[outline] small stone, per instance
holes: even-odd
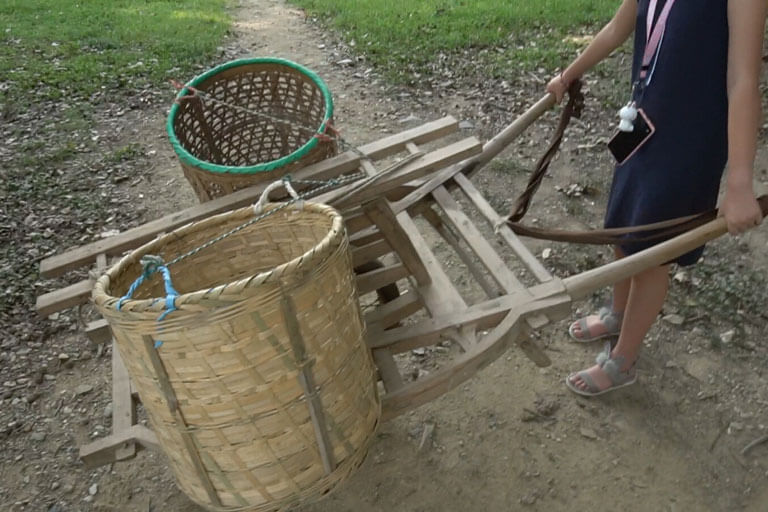
[[[105,407],[102,414],[104,418],[111,418],[113,414],[113,409],[112,402],[109,402]]]
[[[474,129],[474,125],[472,122],[464,120],[459,123],[459,129],[462,130],[470,130]]]
[[[71,484],[65,484],[62,488],[62,492],[66,494],[68,494],[74,491],[74,486]]]
[[[46,438],[46,434],[43,432],[35,432],[30,435],[30,437],[33,441],[40,442],[44,441]]]
[[[735,334],[735,330],[730,330],[725,332],[720,335],[720,339],[723,344],[729,344],[733,341]]]
[[[541,252],[542,259],[548,259],[551,257],[553,250],[550,248],[546,248]]]
[[[82,353],[80,357],[80,360],[89,360],[92,358],[92,354],[88,351],[86,351]]]
[[[95,483],[89,487],[88,491],[89,495],[94,496],[98,493],[98,484]]]
[[[414,355],[421,356],[425,356],[426,354],[426,349],[422,347],[414,349],[413,348],[412,352]]]
[[[336,64],[340,66],[353,66],[354,64],[354,60],[352,59],[346,58],[348,59],[343,59],[337,62]]]
[[[589,428],[585,427],[581,427],[580,432],[582,436],[589,439],[595,440],[599,439],[595,431]]]
[[[64,353],[60,353],[58,356],[59,361],[62,362],[68,361],[70,358],[70,356],[68,354]]]
[[[60,487],[60,483],[56,481],[57,482],[53,482],[51,486],[51,490],[56,490]]]
[[[408,116],[399,120],[399,123],[404,124],[415,122],[420,122],[421,120],[420,118],[412,114]]]
[[[678,325],[676,326],[682,325],[685,321],[684,317],[680,315],[676,314],[670,314],[663,317],[663,320],[673,325]]]
[[[64,406],[62,409],[62,412],[67,415],[72,414],[73,410],[73,409],[68,406]]]
[[[93,390],[93,386],[91,385],[86,384],[82,384],[78,386],[77,386],[75,390],[76,395],[81,396],[89,393]]]

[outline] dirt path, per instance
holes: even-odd
[[[366,461],[356,474],[327,499],[300,509],[304,512],[517,510],[768,511],[768,446],[758,446],[746,457],[739,454],[744,444],[768,432],[768,385],[763,356],[739,352],[729,358],[712,350],[712,332],[661,321],[653,330],[639,368],[642,383],[599,400],[576,400],[561,384],[566,373],[589,364],[599,347],[581,347],[567,342],[563,323],[540,332],[554,365],[540,370],[514,349],[464,385],[429,404],[382,426]],[[89,404],[71,408],[63,421],[56,420],[49,436],[59,445],[41,450],[32,443],[27,457],[1,474],[19,493],[7,502],[11,510],[180,511],[201,511],[177,490],[162,456],[144,452],[132,461],[88,472],[77,461],[75,447],[109,428],[101,413],[108,399],[109,375],[107,360],[101,357],[59,374],[54,393],[69,397],[83,383],[92,387]],[[482,100],[471,91],[457,90],[450,95],[392,88],[360,62],[338,64],[349,58],[337,41],[306,22],[304,14],[278,0],[242,0],[236,8],[236,37],[223,49],[222,60],[245,56],[287,57],[314,70],[328,82],[335,99],[337,124],[351,143],[362,143],[448,113],[482,127]],[[195,203],[164,135],[164,112],[150,115],[128,135],[153,152],[156,172],[150,183],[136,184],[149,219]],[[608,161],[571,141],[552,169],[553,179],[537,204],[538,215],[553,223],[570,224],[576,208],[590,223],[599,217],[600,199],[565,202],[555,186],[567,187]],[[518,188],[525,176],[490,168],[475,180],[495,205],[508,204],[507,191]],[[604,260],[602,251],[556,246],[548,265],[561,272]],[[528,165],[550,126],[543,126],[509,152],[519,164]],[[575,127],[575,135],[591,136],[593,119],[586,119]],[[55,496],[57,505],[42,509],[32,496]],[[764,325],[739,336],[760,341],[766,333]],[[41,465],[54,464],[57,472],[53,480]],[[763,234],[746,241],[764,247]],[[423,440],[426,425],[435,430]],[[527,91],[531,102],[540,92]]]

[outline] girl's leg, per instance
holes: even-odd
[[[667,293],[669,265],[649,269],[631,278],[629,293],[618,343],[611,353],[611,358],[624,357],[624,363],[621,370],[626,371],[631,369],[637,358],[645,336],[661,310]],[[595,365],[586,371],[598,389],[606,389],[611,386],[611,381],[599,365]],[[588,390],[588,386],[577,374],[570,376],[570,383],[583,390]]]
[[[590,315],[586,317],[587,333],[581,333],[581,325],[578,320],[571,325],[570,330],[573,335],[577,338],[592,338],[607,333],[607,328],[604,324],[599,315]],[[631,280],[628,278],[614,284],[611,308],[613,313],[619,315],[623,314],[626,308],[629,294]],[[618,246],[614,247],[615,259],[622,259],[625,255]]]

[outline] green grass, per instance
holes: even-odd
[[[610,19],[618,4],[615,0],[389,0],[293,0],[296,4],[306,9],[310,15],[319,17],[343,32],[345,38],[366,54],[370,60],[395,76],[402,75],[403,67],[409,67],[411,71],[427,71],[442,53],[455,55],[466,49],[491,49],[478,60],[491,75],[504,76],[520,70],[558,67],[573,57],[574,52],[584,41],[571,37],[593,32]]]
[[[98,91],[137,90],[172,77],[186,78],[190,67],[204,62],[211,56],[229,27],[229,20],[224,11],[225,0],[4,0],[0,4],[0,99],[28,104],[43,100],[65,97],[86,98]]]

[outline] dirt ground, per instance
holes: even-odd
[[[589,365],[600,347],[569,343],[564,321],[536,333],[554,364],[540,370],[515,348],[463,385],[424,406],[382,425],[362,468],[324,500],[301,508],[301,512],[519,510],[768,511],[768,442],[743,449],[768,433],[768,324],[763,299],[768,271],[768,228],[736,238],[726,237],[710,245],[702,268],[675,272],[670,300],[650,334],[639,362],[639,384],[598,399],[576,399],[563,385],[565,374]],[[108,354],[93,352],[73,321],[73,328],[51,338],[45,350],[68,356],[57,369],[39,377],[37,397],[3,394],[2,409],[25,420],[12,428],[5,425],[0,470],[0,511],[202,511],[177,489],[162,455],[143,452],[134,460],[88,471],[77,459],[78,445],[106,434],[110,427],[110,368]],[[465,131],[485,139],[542,95],[544,77],[529,77],[512,87],[492,81],[419,88],[392,87],[337,39],[281,0],[241,0],[235,11],[235,34],[221,50],[221,61],[244,56],[283,56],[313,69],[327,81],[334,96],[337,123],[349,143],[362,143],[449,114],[466,123]],[[529,215],[543,224],[578,228],[599,225],[610,173],[610,160],[598,146],[612,122],[613,112],[588,93],[587,113],[573,127]],[[105,114],[102,123],[124,143],[136,143],[152,163],[151,177],[124,184],[125,193],[139,203],[136,214],[147,220],[196,204],[164,132],[165,109],[133,109],[118,117]],[[499,212],[510,206],[512,191],[519,190],[556,121],[551,112],[507,151],[502,159],[472,179]],[[608,250],[537,242],[529,244],[556,275],[563,277],[608,261]],[[403,362],[428,371],[442,364],[438,354],[409,354]],[[756,180],[768,183],[766,154],[760,149]],[[605,295],[577,304],[577,312],[591,310]],[[588,89],[600,93],[600,83],[588,83]],[[13,383],[27,390],[30,379]]]

